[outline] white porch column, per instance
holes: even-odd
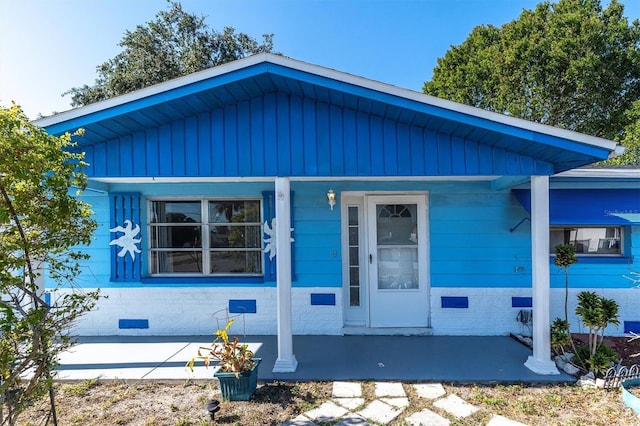
[[[533,355],[525,362],[525,366],[537,374],[560,374],[551,358],[550,333],[550,291],[549,242],[549,176],[531,176],[531,227],[532,249],[532,277],[533,299]]]
[[[291,274],[292,267],[291,262],[291,228],[290,183],[288,178],[276,178],[275,183],[276,252],[277,294],[277,338],[278,356],[272,372],[295,372],[298,363],[293,353],[292,330]]]

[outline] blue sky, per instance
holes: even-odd
[[[410,89],[420,91],[424,82],[430,79],[438,58],[443,56],[450,46],[460,44],[475,26],[491,24],[498,26],[517,18],[524,9],[533,9],[539,1],[535,0],[182,0],[181,4],[187,12],[205,16],[209,27],[219,30],[228,25],[257,38],[266,33],[274,33],[274,49],[292,58]],[[94,83],[96,66],[115,56],[121,49],[118,44],[126,30],[153,20],[158,11],[167,9],[168,4],[162,0],[0,0],[0,105],[9,105],[12,100],[19,104],[30,118],[70,109],[70,98],[60,96],[71,87]],[[625,15],[631,19],[640,19],[640,0],[623,0]]]

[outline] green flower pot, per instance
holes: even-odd
[[[219,380],[220,388],[223,400],[230,401],[245,401],[249,400],[256,390],[257,386],[257,380],[258,368],[262,358],[255,358],[253,359],[256,363],[252,370],[240,373],[237,378],[235,373],[231,372],[217,372],[213,375]]]

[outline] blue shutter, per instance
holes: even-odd
[[[270,227],[273,218],[275,217],[275,191],[266,191],[262,193],[263,201],[263,225],[265,221]],[[270,260],[268,252],[264,252],[264,281],[276,281],[276,259]],[[263,239],[267,235],[263,233]],[[263,250],[265,248],[263,240]]]
[[[263,199],[263,221],[268,223],[270,227],[272,220],[275,216],[275,191],[266,191],[262,193]],[[276,270],[276,259],[270,260],[268,253],[264,253],[264,266],[265,264],[264,277],[264,281],[276,281],[277,277]],[[294,202],[294,194],[292,190],[290,194],[291,216],[290,220],[292,229],[295,228],[294,223],[294,210],[293,206]],[[295,270],[295,250],[292,248],[291,257],[292,272],[291,270],[292,281],[296,281]]]
[[[142,229],[140,209],[141,197],[139,193],[112,193],[110,196],[110,229],[117,227],[127,227],[126,221],[130,221],[133,230],[138,226]],[[122,251],[122,247],[114,244],[110,246],[111,250],[111,281],[124,282],[140,281],[141,275],[141,264],[143,253],[135,253],[135,260],[132,259],[131,253],[125,251],[124,256],[117,255]],[[111,232],[110,242],[125,234],[122,232]],[[141,239],[142,231],[135,236],[136,239]],[[141,244],[136,244],[137,248],[141,250]]]

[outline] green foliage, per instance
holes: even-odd
[[[81,106],[107,99],[198,71],[258,53],[271,52],[273,48],[272,34],[264,35],[261,43],[244,33],[236,33],[233,27],[225,27],[222,32],[209,29],[204,17],[186,13],[178,2],[169,1],[169,10],[157,12],[155,20],[144,25],[138,25],[134,31],[126,31],[119,44],[124,50],[113,58],[97,67],[98,78],[92,86],[86,85],[70,89],[65,95],[71,95],[73,107]]]
[[[580,316],[582,322],[589,330],[589,346],[591,349],[591,355],[595,354],[598,345],[604,336],[605,329],[609,325],[619,325],[618,314],[618,305],[616,301],[612,299],[608,299],[598,295],[594,292],[584,291],[578,294],[578,304],[576,308],[576,315]]]
[[[576,315],[580,316],[582,322],[589,330],[588,344],[584,349],[576,350],[576,358],[578,358],[578,362],[588,367],[597,374],[602,373],[601,369],[605,366],[608,368],[611,361],[617,361],[620,357],[603,344],[605,330],[608,325],[619,325],[618,314],[618,306],[617,301],[600,296],[594,292],[584,291],[578,294],[578,304],[575,311]],[[611,353],[615,354],[615,359],[612,358]]]
[[[575,247],[569,243],[564,245],[559,245],[555,246],[555,254],[554,265],[567,269],[573,264],[578,262],[575,252]]]
[[[77,383],[72,384],[64,385],[61,390],[63,391],[79,397],[83,397],[87,396],[90,390],[95,387],[99,385],[99,382],[97,378],[88,379]]]
[[[83,294],[73,291],[58,296],[49,307],[42,298],[42,272],[45,267],[54,286],[70,286],[80,271],[80,261],[87,258],[76,247],[89,243],[96,225],[89,206],[70,194],[75,190],[84,190],[86,180],[80,169],[85,166],[82,154],[72,153],[74,145],[71,134],[55,137],[31,124],[20,108],[15,105],[8,108],[0,107],[0,241],[0,374],[3,380],[0,384],[0,399],[5,398],[0,408],[6,408],[6,421],[11,424],[30,402],[44,394],[51,386],[50,370],[55,366],[56,355],[71,346],[72,340],[68,334],[73,323],[80,315],[94,306],[98,292]],[[0,424],[4,414],[0,409]]]
[[[575,247],[569,243],[564,245],[557,245],[555,248],[555,254],[554,265],[563,268],[565,273],[565,296],[564,305],[565,321],[567,324],[567,330],[569,330],[568,315],[568,299],[569,277],[569,267],[573,264],[579,262],[575,254]]]
[[[187,364],[192,372],[196,359],[202,360],[206,367],[210,365],[211,360],[217,361],[220,368],[219,372],[233,372],[238,377],[241,372],[251,371],[257,363],[253,360],[254,354],[249,348],[247,344],[240,344],[237,337],[230,339],[228,335],[228,330],[235,320],[231,319],[226,324],[225,328],[216,331],[216,337],[210,347],[200,347],[196,357],[192,358]]]
[[[617,139],[626,149],[625,153],[608,161],[607,164],[616,165],[627,165],[640,167],[640,101],[636,101],[632,106],[625,114],[626,119],[629,123],[624,129],[624,133]]]
[[[576,356],[574,359],[578,366],[588,371],[592,371],[596,376],[603,376],[611,366],[612,361],[614,364],[620,361],[620,356],[614,350],[603,344],[599,344],[596,349],[594,354],[588,346],[581,346],[576,348]]]
[[[559,318],[556,318],[551,325],[551,333],[550,338],[551,342],[551,346],[557,354],[563,353],[565,347],[571,344],[571,339],[569,331],[569,324],[567,320],[563,320]]]
[[[612,0],[604,10],[599,0],[560,0],[556,2],[544,1],[533,10],[524,10],[519,18],[500,27],[486,26],[476,27],[461,45],[452,47],[438,63],[434,70],[432,80],[424,84],[423,91],[429,94],[517,117],[611,139],[623,136],[623,129],[635,120],[627,114],[631,106],[640,96],[640,21],[629,22],[623,14],[625,8],[616,0]]]

